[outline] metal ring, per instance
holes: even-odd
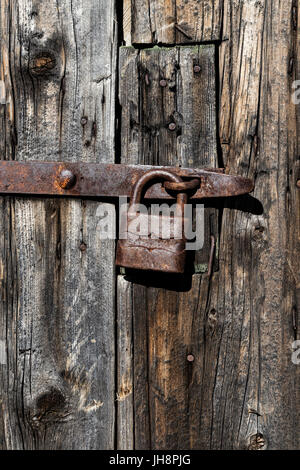
[[[165,189],[178,192],[183,192],[196,189],[200,187],[200,179],[193,179],[189,181],[177,182],[166,181],[163,185]]]

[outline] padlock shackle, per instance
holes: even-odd
[[[183,181],[181,177],[170,172],[165,170],[161,170],[155,169],[157,170],[151,170],[143,174],[139,179],[135,185],[133,191],[132,197],[130,203],[129,212],[130,214],[132,208],[141,201],[142,192],[146,184],[150,181],[154,179],[162,180],[171,182],[180,183]],[[177,202],[178,208],[182,215],[184,210],[184,205],[187,201],[187,193],[177,193]]]

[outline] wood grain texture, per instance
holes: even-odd
[[[114,447],[115,397],[114,296],[114,243],[100,241],[97,229],[99,203],[92,201],[67,201],[14,198],[1,198],[1,338],[6,344],[6,364],[1,365],[1,444],[8,449],[108,449]],[[49,2],[1,0],[1,80],[5,83],[6,103],[1,110],[2,126],[5,130],[2,158],[22,160],[80,160],[88,162],[114,162],[116,40],[114,2],[97,1],[85,2],[78,0]]]
[[[209,278],[206,274],[180,278],[170,276],[129,273],[118,277],[117,324],[115,318],[114,244],[98,240],[99,206],[97,201],[64,201],[1,197],[0,206],[0,448],[7,449],[109,449],[116,443],[119,449],[299,449],[300,386],[298,365],[292,363],[292,342],[299,337],[300,283],[300,193],[295,184],[300,175],[299,106],[292,104],[293,81],[299,78],[299,1],[234,0],[193,2],[166,2],[124,1],[124,37],[127,44],[178,43],[219,39],[219,135],[226,171],[255,178],[254,196],[226,201],[220,225],[219,270]],[[1,38],[0,95],[1,156],[6,159],[114,161],[116,46],[114,2],[73,0],[63,1],[0,0]],[[131,48],[120,49],[120,100],[122,107],[121,162],[199,166],[216,163],[216,137],[211,134],[214,111],[211,101],[202,100],[204,91],[212,86],[213,74],[197,82],[191,65],[195,58],[212,61],[211,49],[191,45],[187,48],[164,48],[137,51]],[[165,126],[171,120],[177,124],[173,133]],[[167,78],[167,87],[160,87],[159,80]]]
[[[131,13],[132,15],[131,6],[131,0],[124,0],[123,3],[123,10],[122,27],[124,44],[130,45],[131,43],[131,24],[132,18]]]
[[[217,166],[216,117],[215,73],[215,46],[187,46],[174,48],[156,48],[139,51],[131,47],[120,48],[120,95],[119,99],[122,110],[121,145],[121,159],[123,163],[179,166],[196,168]],[[205,240],[203,249],[198,252],[195,261],[196,271],[207,271],[210,248],[210,235],[218,236],[216,210],[207,208],[205,216]],[[194,66],[200,66],[200,72],[195,73]],[[169,128],[170,124],[177,126],[172,132]]]
[[[299,449],[299,428],[297,421],[299,414],[299,366],[294,365],[291,359],[292,343],[297,332],[293,326],[292,309],[300,310],[297,295],[299,288],[299,229],[299,194],[296,194],[295,174],[299,159],[295,110],[291,100],[293,77],[295,73],[292,58],[297,52],[293,50],[297,15],[295,2],[229,2],[225,3],[224,34],[230,40],[223,43],[220,50],[221,103],[220,122],[220,135],[225,163],[230,171],[255,178],[254,200],[244,205],[244,212],[225,208],[222,223],[218,288],[212,291],[211,305],[216,309],[218,323],[223,324],[214,387],[211,391],[213,422],[208,445],[214,448]],[[257,214],[246,213],[254,204],[258,206]]]
[[[126,45],[137,44],[174,44],[190,42],[198,42],[219,40],[221,35],[223,0],[204,0],[206,1],[191,0],[187,1],[183,0],[131,0],[131,43],[129,35],[126,35]],[[124,17],[126,21],[125,26],[127,31],[127,15]]]
[[[134,401],[129,395],[127,406],[133,406],[134,436],[134,448],[176,449],[191,448],[198,439],[199,413],[196,409],[198,404],[190,394],[191,379],[195,365],[202,362],[201,345],[193,333],[197,319],[205,317],[210,285],[208,276],[183,277],[155,274],[131,273],[127,271],[125,277],[119,276],[118,287],[119,309],[118,317],[125,315],[131,339],[131,347],[124,350],[121,340],[117,346],[122,362],[119,366],[121,370],[125,367],[132,380]],[[120,48],[120,103],[122,107],[122,124],[121,135],[122,163],[142,163],[164,165],[177,165],[199,167],[217,165],[216,138],[214,46],[188,46],[173,48],[157,48],[138,51],[132,48]],[[207,236],[205,248],[201,251],[202,263],[207,265],[209,253],[209,236]],[[131,289],[131,303],[127,301],[125,312],[120,299],[126,299]],[[192,352],[195,356],[195,363],[190,363],[186,357]],[[118,428],[123,424],[123,412],[118,417]],[[195,64],[201,67],[201,73],[194,73]],[[171,121],[177,128],[171,132],[168,126]],[[191,405],[196,414],[192,416],[190,412]],[[201,379],[196,378],[198,388]],[[125,439],[123,445],[131,445]]]
[[[121,147],[122,153],[121,158],[131,163],[139,161],[139,163],[185,166],[216,165],[217,161],[216,142],[216,110],[215,85],[214,46],[187,46],[170,48],[156,48],[139,51],[131,47],[120,48],[120,103],[122,107],[122,126],[121,133],[122,143]],[[177,128],[173,131],[169,131],[169,123],[175,123]],[[199,73],[194,72],[194,65],[199,65],[201,69]]]
[[[194,276],[190,286],[156,278],[155,287],[151,278],[144,276],[135,279],[131,309],[134,321],[133,346],[135,441],[135,448],[262,449],[299,449],[299,366],[292,363],[292,343],[299,335],[299,191],[295,185],[299,172],[299,109],[291,101],[293,80],[299,76],[299,41],[297,25],[298,2],[224,1],[224,7],[222,43],[219,50],[220,101],[219,130],[223,158],[228,171],[255,178],[256,188],[252,197],[230,200],[226,202],[221,224],[220,269],[209,282],[206,276]],[[141,144],[137,120],[123,117],[132,155]],[[142,108],[136,100],[137,94],[131,96],[128,114],[139,116]],[[132,76],[135,65],[127,59],[128,76]],[[194,354],[194,362],[187,365],[186,354]],[[130,82],[124,88],[130,89]]]
[[[133,353],[132,308],[131,309],[133,291],[132,284],[126,282],[122,276],[118,276],[118,290],[119,294],[118,298],[117,319],[117,375],[118,375],[117,382],[117,414],[118,418],[117,425],[117,448],[120,450],[134,449],[134,426],[133,405],[134,399],[133,374],[134,376],[132,359]]]
[[[299,264],[300,240],[300,190],[299,186],[295,188],[295,183],[299,185],[300,175],[300,107],[299,104],[292,109],[289,109],[290,125],[294,136],[297,140],[292,140],[293,145],[291,150],[294,157],[292,171],[290,169],[290,186],[292,189],[290,196],[290,218],[291,222],[294,226],[293,230],[288,231],[289,240],[288,243],[289,249],[288,253],[289,257],[288,262],[289,268],[292,275],[292,283],[289,287],[292,294],[292,300],[293,304],[292,311],[292,325],[295,341],[299,340],[300,298],[300,270],[295,261],[298,260]],[[292,51],[290,62],[290,66],[293,65],[291,72],[291,81],[300,80],[300,32],[299,28],[300,20],[300,11],[299,4],[295,2],[292,9],[293,38]],[[299,384],[300,380],[299,364],[298,369],[294,370],[295,380],[294,390],[295,402],[300,404],[300,388]],[[294,414],[295,426],[300,422],[300,406],[297,406]]]

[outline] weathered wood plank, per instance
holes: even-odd
[[[292,315],[293,306],[299,309],[296,299],[297,288],[299,268],[299,256],[295,256],[296,245],[299,251],[299,224],[294,224],[299,215],[299,197],[295,193],[295,172],[298,156],[296,142],[296,120],[291,98],[291,52],[293,45],[293,2],[225,2],[224,35],[230,39],[223,43],[220,50],[221,103],[220,134],[225,163],[230,172],[253,176],[256,184],[254,196],[262,206],[262,210],[253,215],[245,213],[250,206],[245,203],[243,212],[225,209],[223,218],[220,251],[220,269],[218,290],[212,291],[211,306],[215,308],[217,322],[223,325],[214,387],[211,390],[213,423],[210,433],[210,446],[216,448],[299,449],[297,387],[299,390],[299,368],[292,363],[291,354],[295,332],[293,328]]]
[[[118,276],[118,290],[120,294],[117,299],[118,303],[117,316],[117,336],[116,340],[118,345],[117,352],[117,373],[118,377],[117,382],[117,414],[118,418],[117,435],[117,448],[120,450],[134,449],[134,427],[133,404],[134,399],[133,394],[133,365],[132,361],[133,351],[132,310],[132,298],[133,292],[132,285],[124,280],[122,276]]]
[[[17,199],[1,198],[1,325],[7,350],[6,364],[2,366],[1,398],[2,410],[0,429],[4,429],[4,447],[10,449],[105,449],[114,447],[115,397],[114,297],[114,243],[100,241],[97,229],[99,204],[95,202]],[[4,117],[6,124],[4,158],[57,160],[114,161],[116,38],[114,2],[92,1],[87,4],[79,0],[38,2],[1,0],[1,80],[5,82],[6,102]]]
[[[121,147],[123,161],[127,151],[126,162],[148,162],[148,164],[173,164],[177,166],[216,166],[217,162],[216,141],[216,115],[214,46],[187,46],[171,48],[156,48],[139,51],[131,47],[120,48],[120,103],[122,107],[122,128],[121,133],[122,143]],[[171,131],[168,126],[171,122],[176,124],[175,130]],[[196,73],[194,69],[195,64],[200,67],[200,72]]]
[[[118,296],[122,300],[131,289],[131,303],[126,302],[126,317],[122,306],[120,310],[127,320],[127,329],[133,324],[131,364],[128,355],[124,355],[124,349],[118,346],[123,363],[127,366],[127,372],[133,375],[133,409],[129,416],[134,416],[134,445],[136,449],[200,449],[209,447],[209,432],[213,425],[212,404],[209,393],[214,386],[217,363],[219,342],[222,336],[222,324],[216,320],[216,310],[207,308],[210,290],[217,288],[217,274],[212,284],[207,275],[194,275],[191,284],[177,279],[156,278],[156,287],[150,287],[153,283],[153,277],[139,274],[136,278],[119,276]],[[128,399],[126,411],[128,413],[132,400]],[[124,423],[119,417],[118,423]],[[127,432],[122,428],[123,434]]]
[[[189,407],[198,408],[189,392],[194,365],[201,364],[201,341],[192,332],[199,318],[205,319],[210,282],[207,275],[184,278],[140,273],[136,275],[127,273],[126,277],[119,276],[118,299],[125,298],[132,281],[132,303],[126,306],[128,326],[133,325],[132,337],[133,347],[122,360],[133,372],[133,391],[134,445],[136,449],[154,448],[161,449],[172,449],[189,448],[197,442],[200,425],[199,413],[190,416]],[[217,161],[215,123],[215,89],[214,46],[157,48],[138,51],[132,48],[120,48],[120,103],[122,107],[122,128],[121,133],[122,163],[142,163],[163,165],[202,166],[215,166]],[[201,387],[201,373],[195,379],[198,391]],[[203,254],[207,263],[210,250],[204,249]],[[186,357],[194,353],[195,361],[190,363]],[[177,125],[173,132],[168,127],[171,122]],[[193,71],[196,64],[202,68],[200,73]],[[121,355],[122,341],[118,346]]]
[[[196,168],[217,166],[216,120],[215,65],[214,46],[188,46],[175,48],[157,48],[140,51],[133,48],[120,48],[120,102],[122,109],[122,123],[121,136],[122,162],[158,165],[171,165]],[[218,239],[216,210],[207,210],[205,217],[205,242],[202,250],[197,253],[195,265],[196,271],[205,272],[208,265],[212,233]],[[195,66],[200,67],[200,72],[193,71]],[[177,126],[170,131],[169,124]]]
[[[123,35],[124,43],[130,46],[131,42],[131,0],[124,0],[123,3],[123,19],[122,23]]]
[[[292,342],[299,337],[299,192],[294,185],[299,173],[299,108],[291,104],[292,81],[299,76],[296,2],[224,1],[224,16],[207,36],[218,40],[223,24],[223,42],[220,48],[220,133],[223,155],[228,171],[256,178],[255,198],[226,203],[221,226],[220,271],[209,278],[205,275],[177,281],[170,277],[145,275],[118,278],[118,398],[116,406],[118,413],[117,439],[119,448],[299,449],[299,367],[291,362]],[[1,198],[0,237],[0,279],[1,283],[0,346],[1,399],[0,448],[112,448],[114,441],[115,411],[114,383],[115,379],[113,246],[101,243],[97,236],[98,204]],[[114,129],[114,77],[115,43],[113,4],[106,2],[34,2],[1,0],[1,66],[0,113],[2,136],[1,151],[6,159],[73,159],[113,161]],[[158,62],[149,51],[121,53],[122,66],[121,97],[123,101],[122,161],[167,164],[189,159],[180,135],[159,127],[170,115],[183,128],[191,113],[173,116],[174,98],[167,89],[152,92],[146,87],[158,87],[158,69],[170,71],[174,52],[169,49]],[[137,0],[132,14],[134,43],[190,41],[176,26],[170,2],[150,2],[165,10],[143,10]],[[186,143],[193,155],[204,148],[190,145],[198,139],[193,132]],[[183,30],[191,2],[186,2],[184,19],[176,22]],[[152,68],[146,84],[145,63]],[[144,106],[153,111],[145,118]],[[187,354],[193,354],[195,360],[188,362]],[[141,84],[135,90],[130,81]],[[187,29],[195,23],[189,19]]]
[[[180,43],[219,40],[221,34],[223,1],[219,0],[215,1],[211,0],[207,0],[199,2],[198,0],[180,0],[175,2],[171,0],[131,0],[131,43],[128,34],[126,36],[126,45],[137,44],[175,44]],[[128,21],[127,13],[124,17],[125,21],[124,29],[128,31],[127,21]],[[126,3],[126,11],[129,9]]]
[[[300,240],[300,190],[299,186],[300,174],[300,108],[299,103],[294,109],[290,109],[288,115],[290,119],[289,126],[293,131],[293,135],[296,136],[296,143],[292,139],[291,152],[292,156],[298,155],[298,158],[294,158],[293,164],[290,172],[289,181],[291,190],[290,195],[290,222],[295,228],[289,231],[289,239],[288,244],[289,248],[288,255],[288,263],[292,277],[292,283],[289,287],[293,296],[292,300],[293,304],[292,309],[292,325],[295,341],[299,341],[300,319],[300,270],[297,260],[299,264]],[[300,80],[300,32],[299,28],[300,20],[300,13],[299,2],[296,2],[292,10],[293,43],[292,48],[293,54],[290,60],[290,66],[293,65],[290,77],[290,81]],[[299,363],[298,368],[294,371],[296,375],[294,393],[292,397],[298,405],[293,416],[293,425],[297,430],[297,425],[300,421],[300,392]],[[296,442],[299,449],[300,436]],[[294,184],[298,182],[298,188]],[[297,349],[299,352],[299,342]],[[290,329],[287,329],[288,334]]]
[[[134,323],[133,342],[137,344],[139,353],[133,356],[135,401],[134,410],[137,427],[136,448],[299,449],[299,367],[291,362],[292,342],[299,337],[299,192],[294,185],[299,174],[297,131],[299,123],[299,110],[291,104],[292,83],[299,75],[297,56],[297,13],[294,2],[225,2],[224,4],[223,42],[220,48],[220,135],[224,161],[228,171],[252,177],[256,180],[255,198],[227,202],[221,224],[220,271],[213,274],[210,284],[205,276],[193,278],[192,287],[181,293],[169,291],[172,281],[165,282],[166,291],[148,287],[154,282],[148,275],[135,280],[144,286],[135,285],[132,304]],[[141,146],[139,130],[140,96],[132,94],[127,117],[123,116],[127,142],[133,152]],[[195,355],[192,370],[187,372],[185,359],[187,351]],[[128,77],[132,76],[135,66],[128,58]],[[164,280],[157,277],[156,285],[162,287]],[[184,288],[173,283],[174,291]],[[143,338],[140,333],[144,327],[147,331]],[[130,89],[129,83],[123,90]]]

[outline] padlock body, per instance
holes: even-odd
[[[132,240],[129,238],[126,240],[119,240],[117,247],[116,264],[119,266],[135,269],[169,272],[170,273],[183,273],[185,269],[185,262],[186,258],[185,249],[185,241],[170,239],[172,240],[147,239],[140,238]]]
[[[174,238],[181,234],[176,231],[179,225],[183,226],[181,217],[179,221],[172,219],[171,221],[164,218],[164,216],[150,216],[143,214],[139,216],[139,222],[144,229],[142,234],[138,235],[136,231],[130,228],[136,227],[134,218],[128,221],[127,231],[121,229],[120,238],[117,247],[116,264],[119,266],[136,269],[167,272],[172,273],[184,273],[186,257],[185,248],[186,242],[182,233],[180,238]],[[170,231],[169,229],[170,238],[166,239],[162,238],[162,226],[167,227],[169,223]],[[154,226],[159,228],[155,233],[151,232]]]

